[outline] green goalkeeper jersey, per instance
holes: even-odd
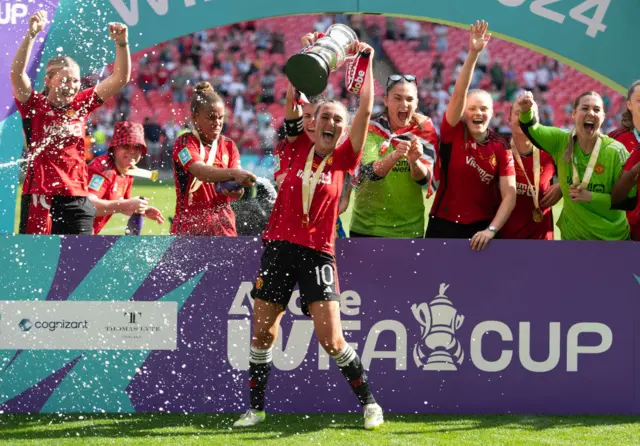
[[[553,158],[557,167],[558,178],[563,192],[563,209],[557,224],[564,240],[625,240],[629,238],[629,227],[624,210],[611,210],[611,190],[619,177],[629,156],[628,152],[622,144],[606,135],[602,135],[602,144],[593,173],[587,188],[591,193],[591,201],[587,203],[571,201],[569,188],[573,182],[572,163],[565,161],[565,151],[572,135],[568,132],[558,128],[539,125],[532,112],[520,114],[520,121],[526,134],[535,145],[549,153]],[[582,180],[591,155],[585,153],[576,140],[574,148],[574,161],[579,175]],[[635,195],[635,190],[630,193]]]
[[[430,120],[426,121],[421,129],[414,125],[400,130],[392,134],[387,119],[383,117],[371,121],[364,147],[361,161],[356,178],[355,200],[350,228],[354,232],[371,236],[393,238],[419,238],[424,236],[425,222],[425,210],[422,185],[431,185],[432,167],[435,161],[435,147],[437,143],[437,134]],[[420,161],[428,166],[428,174],[421,184],[412,178],[408,161],[402,158],[384,178],[377,177],[373,171],[373,163],[390,155],[395,150],[394,141],[403,139],[408,141],[415,136],[423,145],[423,154]],[[385,141],[390,143],[387,151],[381,150]]]

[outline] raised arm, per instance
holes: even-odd
[[[469,51],[455,84],[454,91],[451,97],[444,116],[451,127],[455,127],[460,121],[463,115],[466,104],[466,99],[474,71],[479,55],[486,46],[492,35],[487,34],[488,23],[482,21],[470,26],[470,32]]]
[[[106,101],[117,94],[129,82],[131,75],[131,59],[128,38],[128,30],[125,24],[118,23],[109,23],[109,30],[110,38],[116,42],[116,55],[113,72],[108,78],[96,86],[95,91],[102,101]]]
[[[374,49],[366,43],[360,42],[359,51],[368,57],[368,68],[360,93],[360,104],[353,121],[351,127],[349,134],[349,138],[352,146],[355,153],[359,153],[362,149],[367,136],[369,121],[373,110],[374,96],[374,79],[372,71],[374,55]]]
[[[46,11],[39,11],[30,17],[28,30],[14,57],[11,68],[11,81],[14,97],[21,103],[25,103],[31,95],[32,91],[31,81],[26,72],[26,67],[32,51],[38,33],[42,31],[46,25],[47,21],[47,15]]]
[[[517,106],[521,112],[519,118],[521,128],[530,141],[538,148],[547,152],[552,156],[557,163],[558,156],[563,154],[571,135],[559,128],[544,126],[540,124],[537,115],[537,105],[534,100],[531,92],[525,92],[518,97],[517,102]]]

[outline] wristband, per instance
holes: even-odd
[[[122,43],[117,43],[118,46],[123,47],[124,47],[128,46],[129,43],[127,42],[129,41]]]
[[[289,120],[285,119],[284,123],[285,125],[285,131],[288,136],[294,137],[299,135],[303,133],[304,129],[303,122],[303,117],[298,118]]]

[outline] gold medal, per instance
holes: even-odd
[[[534,222],[539,223],[543,221],[543,217],[544,217],[543,213],[539,208],[535,208],[533,212],[533,218]]]
[[[304,215],[302,219],[302,223],[304,227],[308,227],[310,223],[310,220],[308,215]]]

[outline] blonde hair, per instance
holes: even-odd
[[[78,64],[75,60],[68,56],[55,56],[48,61],[45,70],[45,78],[50,80],[52,78],[59,72],[64,69],[69,68],[77,68],[80,72],[80,68]],[[47,96],[49,92],[49,87],[46,85],[42,92],[43,96]]]
[[[208,82],[204,81],[199,83],[195,86],[193,95],[190,103],[190,107],[192,114],[197,114],[202,108],[208,109],[219,103],[223,103],[222,99],[214,90],[213,86]]]
[[[575,129],[570,136],[569,140],[565,149],[565,161],[570,164],[572,161],[575,148],[575,139],[576,141]],[[598,97],[602,102],[602,98],[600,94],[594,91],[588,91],[579,95],[575,100],[573,104],[573,110],[575,111],[578,107],[582,98],[589,96],[594,96]]]
[[[622,115],[621,125],[628,130],[631,131],[635,128],[633,123],[633,119],[632,112],[627,108]],[[640,87],[640,80],[636,80],[638,81],[633,82],[629,88],[626,99],[629,101],[634,92],[637,87]]]

